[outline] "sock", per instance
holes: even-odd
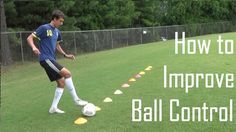
[[[64,90],[65,89],[57,87],[55,91],[55,93],[53,101],[51,107],[56,108],[57,108],[57,106],[60,100]]]
[[[75,100],[79,100],[79,97],[78,97],[73,83],[72,78],[73,77],[70,77],[65,79],[65,84],[69,91],[74,101]]]

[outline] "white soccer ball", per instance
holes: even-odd
[[[145,30],[144,29],[143,34],[147,34],[147,31]]]
[[[90,103],[89,103],[83,107],[82,112],[85,116],[94,116],[96,113],[96,106],[94,104]]]

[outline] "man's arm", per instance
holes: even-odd
[[[66,54],[62,48],[61,47],[59,43],[58,42],[56,47],[58,52],[64,55],[64,57],[71,59],[73,59],[74,61],[75,57],[75,56],[71,54]]]
[[[33,39],[34,38],[33,34],[30,34],[27,39],[28,45],[33,49],[31,50],[35,53],[34,54],[38,55],[41,54],[37,47],[35,45]]]

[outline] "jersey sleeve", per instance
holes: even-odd
[[[58,32],[58,34],[57,43],[61,43],[63,40],[62,39],[61,32]]]
[[[33,32],[33,36],[38,39],[41,40],[44,30],[44,28],[45,27],[41,26],[37,28],[36,31]]]

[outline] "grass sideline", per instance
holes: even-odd
[[[172,98],[180,98],[181,104],[189,106],[196,106],[206,102],[211,106],[225,106],[232,97],[236,102],[236,89],[207,89],[203,88],[190,90],[188,95],[181,89],[163,89],[163,65],[168,65],[168,69],[172,72],[214,72],[221,73],[232,72],[236,74],[236,55],[221,55],[217,54],[216,43],[212,43],[217,39],[218,34],[197,37],[193,39],[212,39],[210,54],[206,55],[174,55],[174,40],[133,46],[94,53],[78,56],[75,61],[60,59],[59,62],[69,69],[72,73],[74,82],[78,92],[81,97],[101,107],[102,111],[98,112],[96,116],[88,119],[88,123],[84,125],[78,126],[73,124],[74,120],[81,115],[81,108],[76,107],[73,103],[68,91],[65,91],[59,105],[61,109],[67,112],[63,115],[49,115],[48,112],[54,93],[55,87],[55,83],[50,83],[43,70],[38,63],[30,63],[26,65],[18,66],[2,74],[2,94],[1,121],[0,126],[2,132],[17,131],[32,132],[74,131],[87,132],[96,131],[100,132],[117,131],[127,131],[131,132],[144,131],[193,131],[236,131],[236,111],[234,114],[234,122],[230,123],[229,122],[223,123],[218,121],[208,122],[180,122],[174,123],[169,121],[167,106],[163,106],[163,122],[143,122],[137,123],[131,121],[131,100],[135,98],[142,98],[144,106],[152,106],[154,98],[163,98],[163,104],[167,104],[167,101]],[[132,83],[130,88],[126,89],[119,88],[124,83],[132,76],[150,65],[153,65],[153,70],[149,72],[137,81]],[[223,39],[233,39],[236,43],[236,33],[227,33],[223,35]],[[119,97],[112,94],[116,89],[121,89],[125,93]],[[113,98],[113,103],[102,103],[103,99],[107,96]]]

